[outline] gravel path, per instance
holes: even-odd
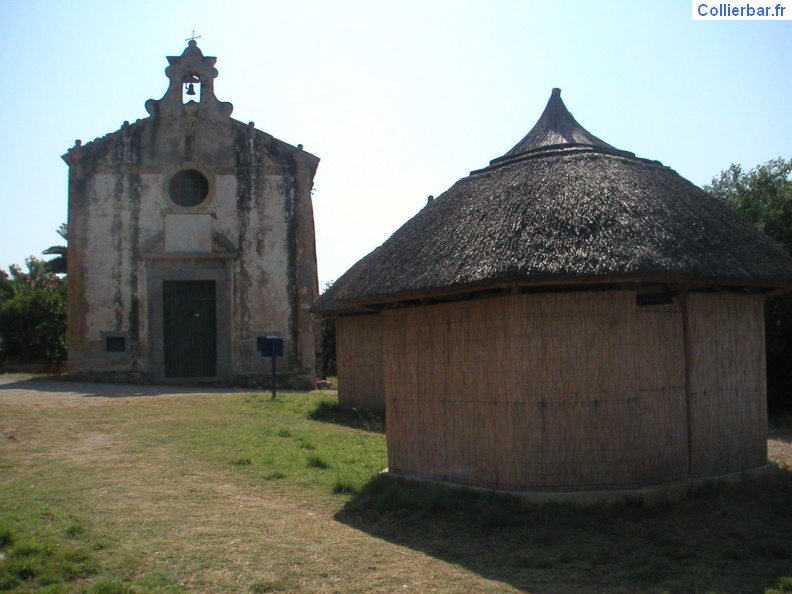
[[[19,404],[27,403],[41,405],[79,406],[102,402],[119,398],[177,396],[198,396],[235,393],[261,393],[262,389],[255,389],[196,387],[96,383],[45,379],[33,379],[25,375],[6,374],[0,376],[0,402]]]

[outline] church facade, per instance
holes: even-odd
[[[63,158],[69,166],[68,326],[69,374],[75,377],[139,382],[268,383],[271,363],[257,352],[258,337],[277,336],[283,339],[283,357],[277,361],[280,386],[315,388],[315,362],[318,334],[309,310],[318,295],[314,226],[311,193],[319,158],[231,117],[232,104],[219,101],[214,94],[215,57],[205,57],[193,39],[181,56],[168,57],[169,88],[162,99],[146,101],[147,117],[87,144],[77,143]]]

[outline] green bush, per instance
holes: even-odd
[[[66,308],[65,291],[59,288],[55,290],[47,289],[34,289],[27,293],[14,296],[0,304],[0,337],[2,341],[0,348],[0,357],[32,361],[63,361],[66,357],[65,333],[66,329]]]
[[[8,273],[0,269],[0,360],[11,358],[19,360],[60,362],[66,359],[66,282],[48,269],[44,261],[31,257],[26,260],[27,273],[17,266],[11,266]]]

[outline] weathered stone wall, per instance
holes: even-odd
[[[83,146],[79,143],[63,157],[70,166],[69,205],[69,369],[71,374],[124,380],[159,381],[163,378],[162,283],[168,280],[212,280],[217,283],[218,381],[264,381],[270,365],[255,352],[255,336],[276,331],[284,338],[285,353],[279,364],[283,383],[304,387],[314,386],[315,324],[308,312],[318,293],[311,193],[318,158],[229,117],[232,105],[215,100],[212,87],[214,58],[204,58],[193,42],[181,57],[169,58],[171,86],[161,101],[150,100],[145,105],[151,116]],[[195,206],[180,206],[170,197],[169,184],[175,173],[196,170],[209,181],[207,198]],[[180,95],[184,68],[203,81],[200,102],[183,103]],[[115,335],[125,338],[128,348],[122,352],[108,352],[105,341]]]

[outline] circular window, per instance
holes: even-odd
[[[184,170],[175,174],[171,179],[169,185],[169,193],[172,200],[178,205],[184,207],[192,207],[201,204],[207,197],[209,190],[209,183],[206,177],[196,170]]]

